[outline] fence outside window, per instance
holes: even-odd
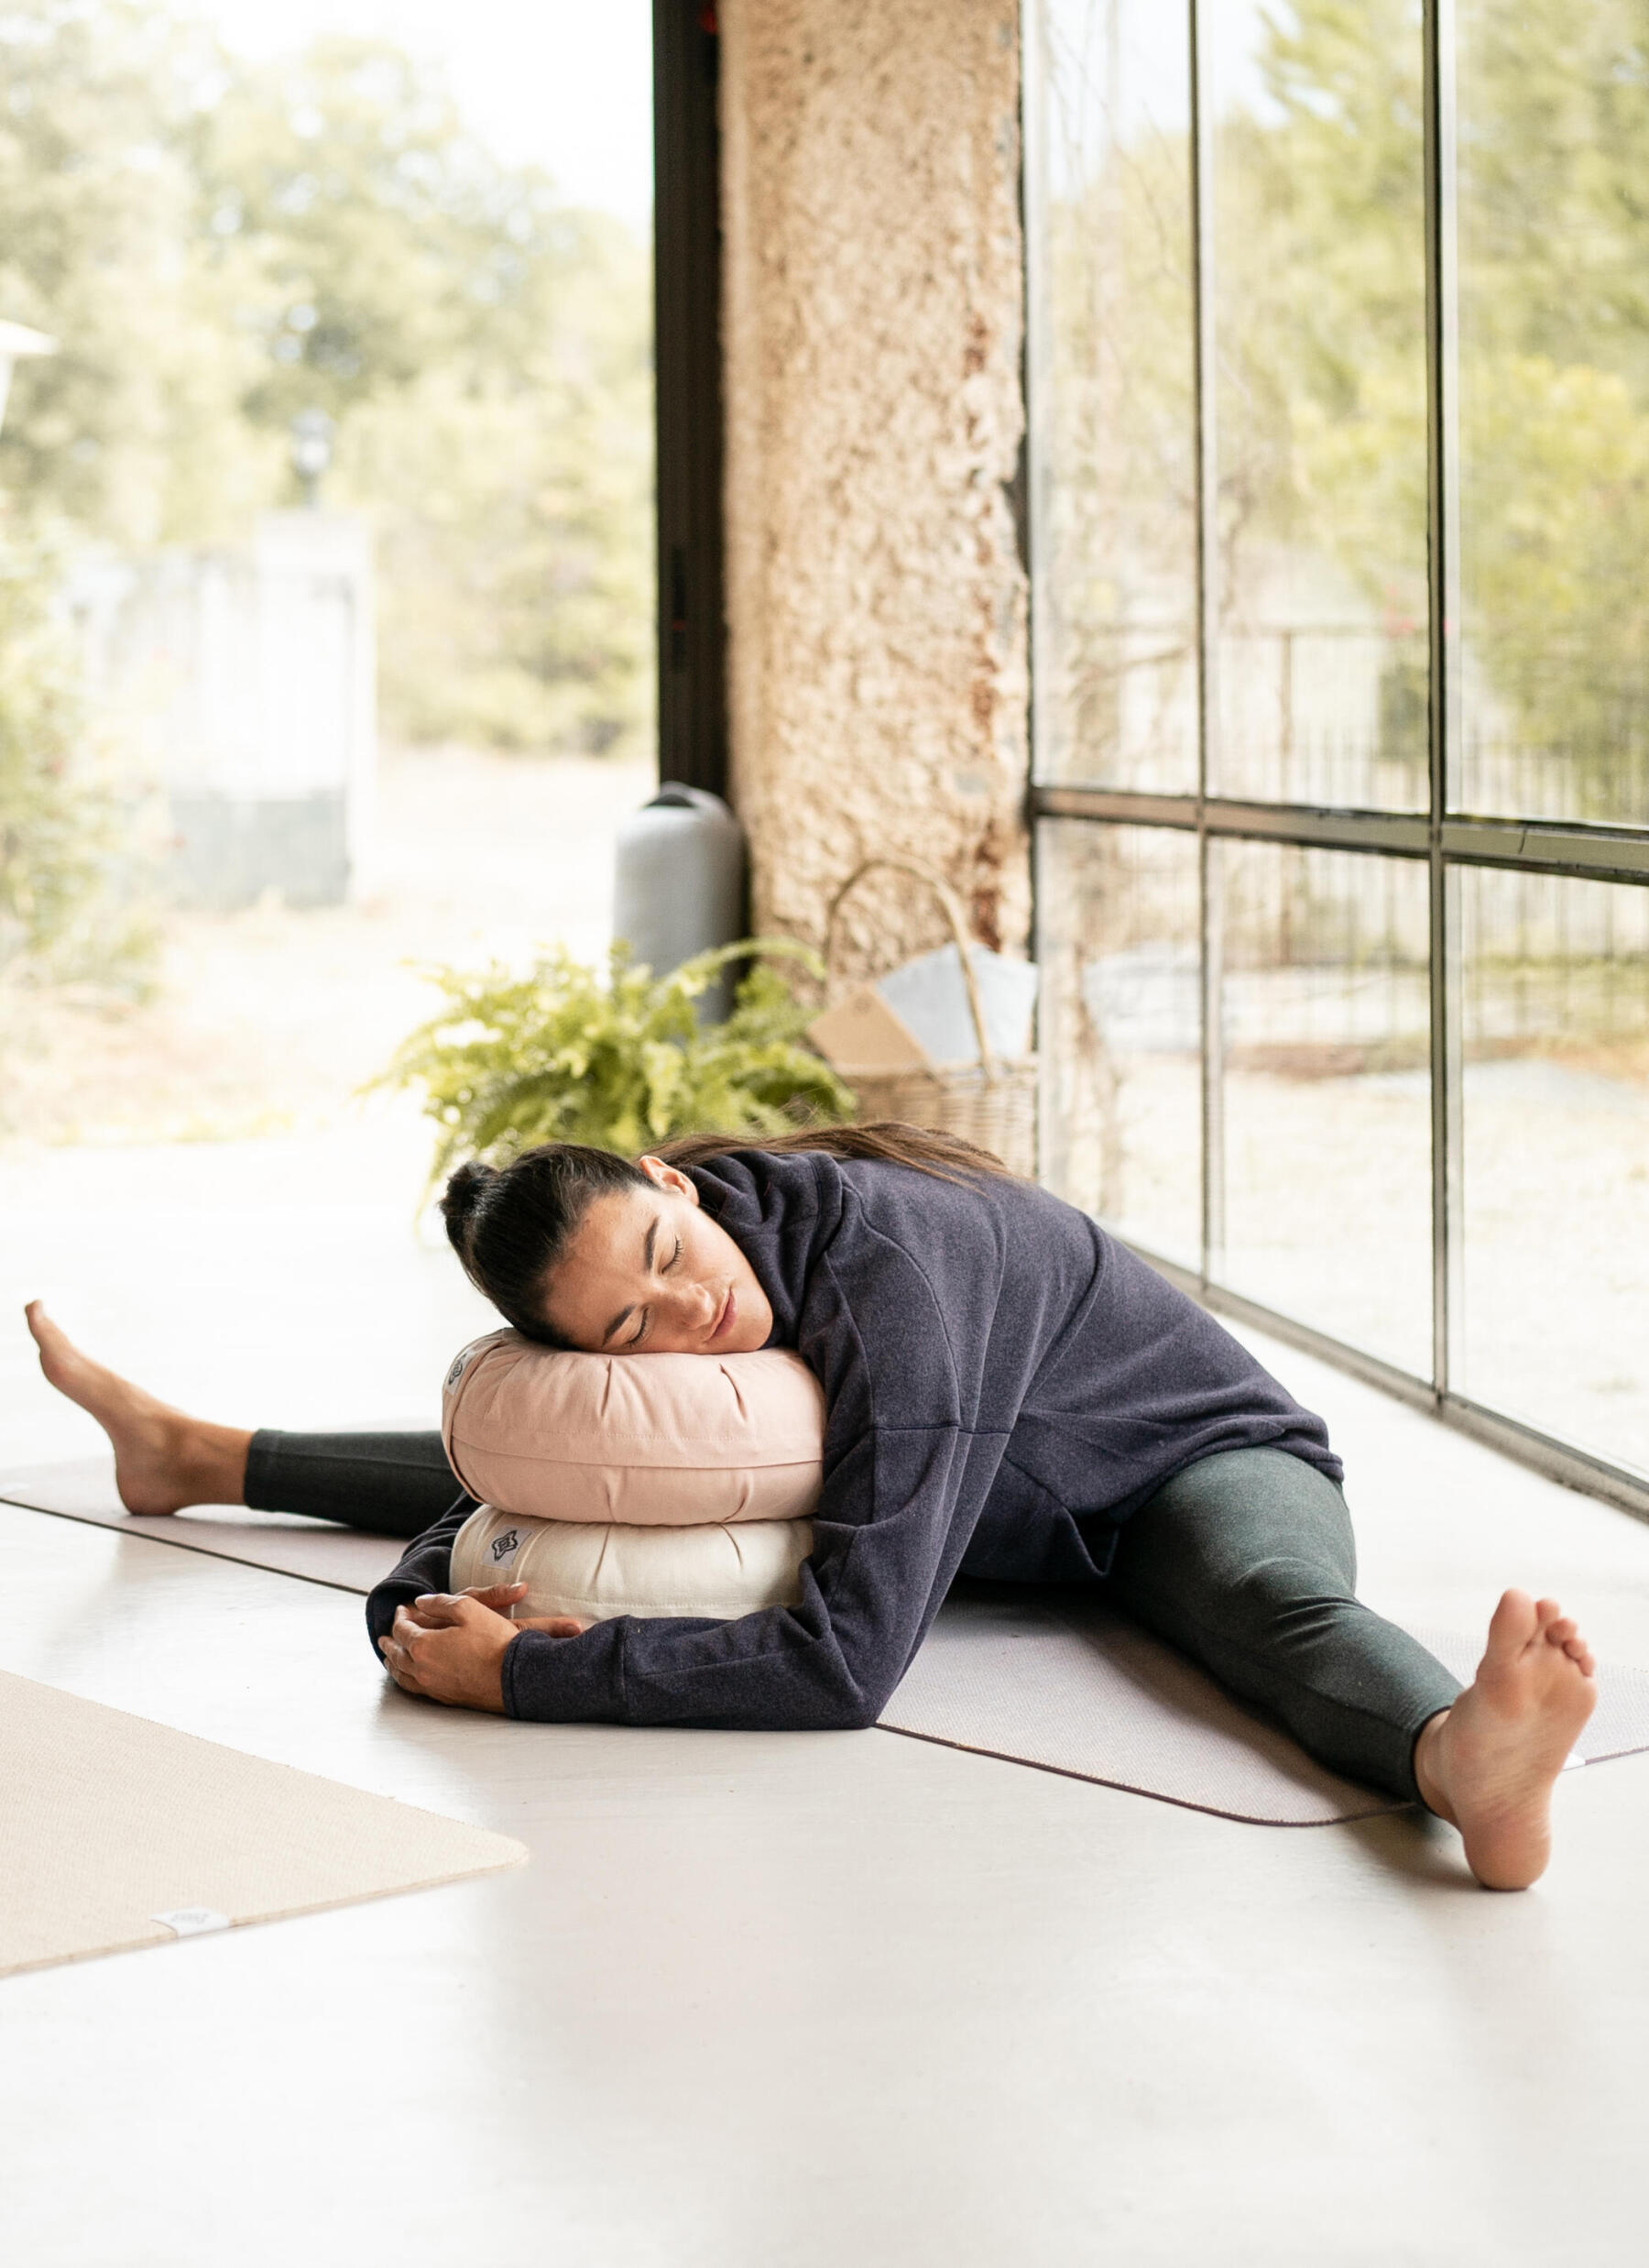
[[[1649,132],[1649,79],[1622,0],[1296,0],[1285,9],[1245,0],[1025,0],[1025,111],[1038,949],[1044,967],[1043,1174],[1214,1301],[1322,1347],[1480,1433],[1649,1515],[1649,221],[1635,185]]]

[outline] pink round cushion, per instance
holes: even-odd
[[[482,1503],[519,1517],[638,1526],[685,1526],[804,1518],[815,1507],[821,1485],[824,1400],[817,1379],[793,1352],[772,1350],[718,1357],[686,1354],[603,1355],[547,1350],[506,1329],[475,1342],[454,1361],[444,1383],[442,1434],[449,1462],[463,1486]]]

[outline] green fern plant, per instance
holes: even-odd
[[[476,973],[434,968],[427,972],[446,995],[442,1011],[408,1036],[377,1085],[422,1087],[424,1110],[439,1129],[431,1185],[464,1157],[501,1165],[529,1147],[551,1140],[576,1141],[631,1156],[673,1135],[707,1132],[772,1134],[809,1124],[840,1123],[853,1115],[853,1094],[802,1038],[811,1014],[774,963],[788,959],[821,978],[818,956],[791,940],[758,937],[700,954],[661,978],[616,944],[605,974],[554,948],[520,976],[497,963]],[[748,960],[726,1021],[700,1024],[697,1003],[726,967]]]

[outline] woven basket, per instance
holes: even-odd
[[[932,891],[944,911],[956,947],[979,1054],[977,1064],[925,1067],[895,1074],[857,1074],[849,1068],[844,1071],[857,1095],[861,1121],[896,1120],[958,1136],[995,1155],[1011,1171],[1032,1178],[1035,1176],[1037,1066],[1034,1054],[1010,1061],[998,1058],[991,1049],[969,953],[970,940],[957,902],[940,874],[925,865],[907,859],[871,859],[863,862],[836,891],[828,911],[824,953],[833,995],[837,988],[835,958],[840,937],[840,912],[846,899],[866,876],[878,870],[907,874]]]

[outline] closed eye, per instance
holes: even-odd
[[[639,1345],[650,1323],[650,1309],[644,1308],[641,1311],[635,1330],[625,1342],[626,1351],[632,1351]],[[671,1257],[660,1270],[661,1274],[669,1273],[681,1259],[683,1248],[682,1239],[678,1236]]]

